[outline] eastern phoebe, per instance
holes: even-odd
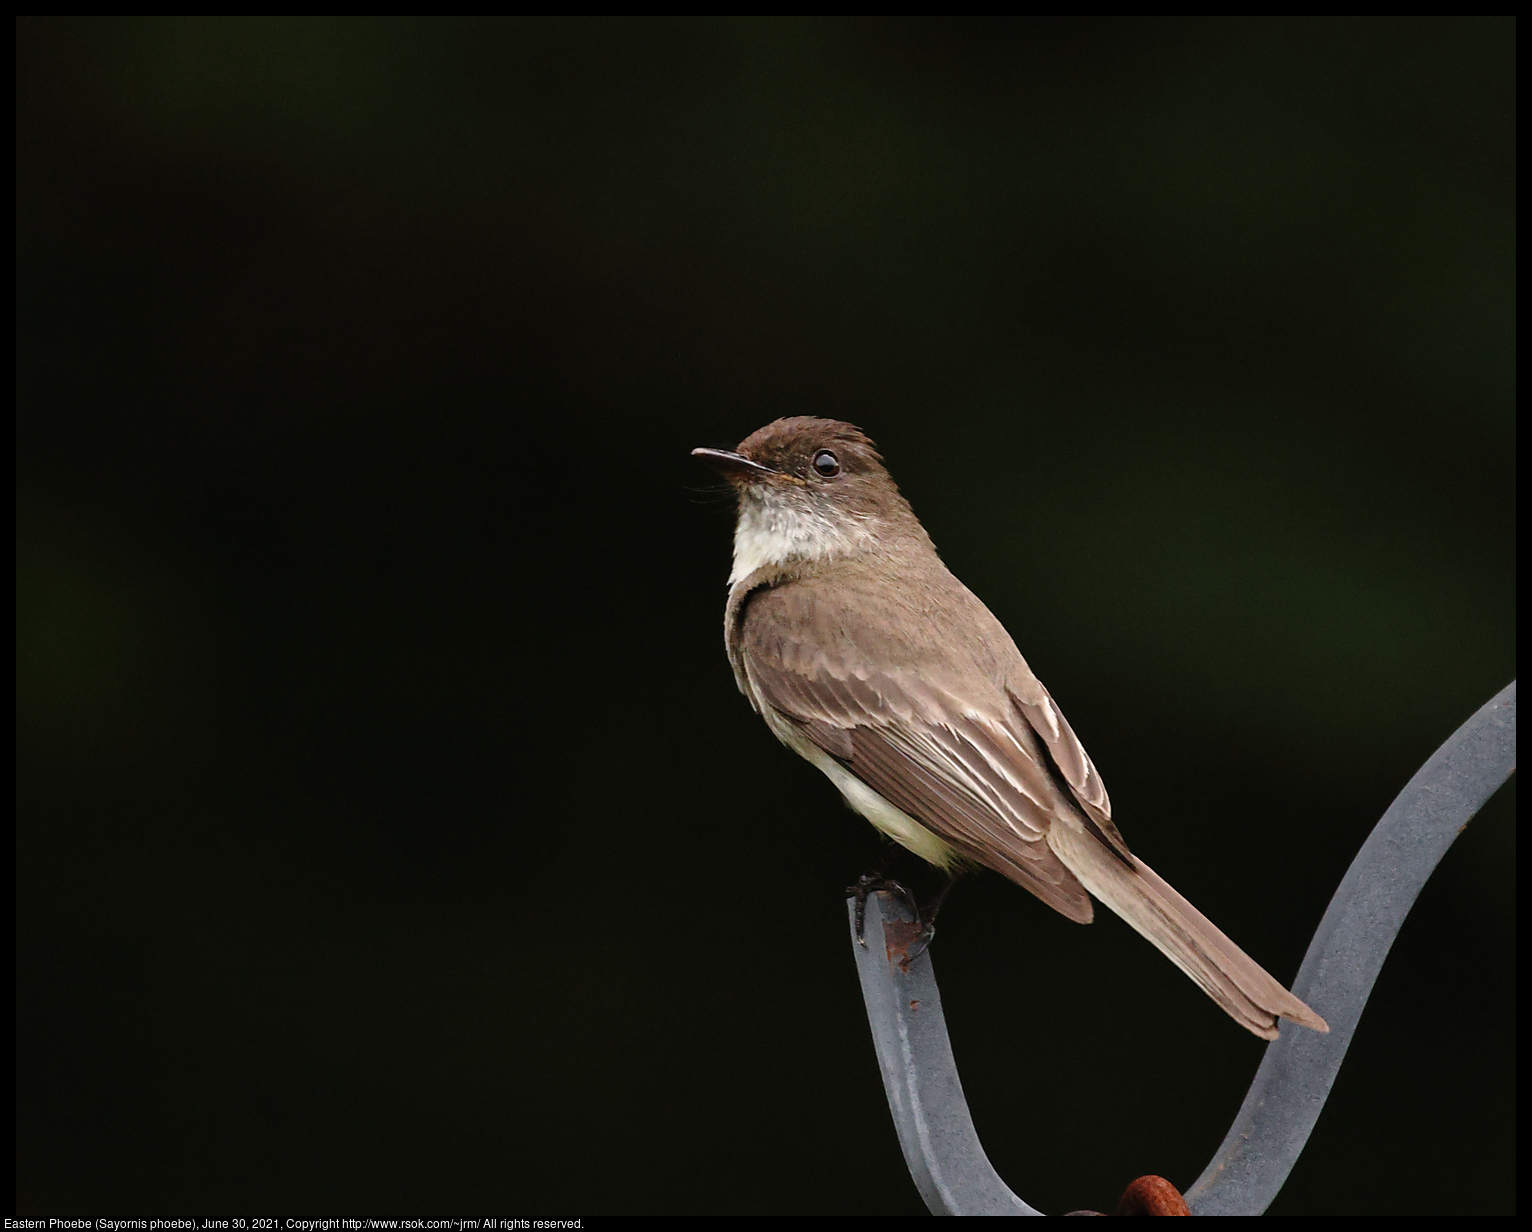
[[[851,807],[900,845],[945,871],[981,864],[1009,878],[1076,923],[1091,922],[1095,895],[1170,958],[1240,1024],[1264,1039],[1276,1038],[1278,1016],[1324,1033],[1328,1024],[1252,960],[1130,850],[1112,821],[1107,791],[1082,745],[999,621],[943,564],[928,536],[888,474],[870,438],[849,423],[795,416],[778,420],[749,436],[735,451],[699,449],[692,451],[730,481],[740,498],[724,636],[737,684],[778,739],[828,776]]]

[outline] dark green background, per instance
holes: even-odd
[[[689,448],[731,444],[779,414],[833,414],[869,430],[951,566],[1001,617],[1093,753],[1132,845],[1278,976],[1290,980],[1332,889],[1371,824],[1432,749],[1513,676],[1513,24],[1501,18],[1355,20],[24,20],[20,27],[20,768],[18,1209],[25,1214],[221,1213],[920,1212],[885,1109],[845,934],[840,889],[876,855],[875,836],[814,772],[775,744],[735,691],[720,643],[731,507]],[[1102,1207],[1145,1171],[1189,1185],[1222,1138],[1262,1048],[1107,912],[1086,930],[989,874],[953,897],[935,950],[960,1065],[983,1139],[1002,1175],[1042,1210]],[[1513,835],[1506,791],[1456,845],[1403,931],[1309,1148],[1273,1211],[1288,1213],[1508,1212],[1513,1208]]]

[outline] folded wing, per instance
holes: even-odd
[[[792,662],[753,642],[746,631],[743,648],[745,673],[759,705],[768,706],[862,782],[974,862],[991,868],[1027,889],[1072,920],[1088,923],[1094,911],[1084,888],[1045,841],[1061,794],[1033,732],[1018,720],[1005,695],[996,689],[995,717],[967,714],[925,674],[874,673],[819,656],[804,663],[801,652]]]

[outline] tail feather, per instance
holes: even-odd
[[[1329,1031],[1326,1021],[1274,979],[1174,889],[1135,856],[1133,869],[1088,834],[1056,821],[1048,835],[1049,845],[1089,892],[1104,903],[1167,956],[1242,1026],[1264,1039],[1275,1039],[1279,1016],[1322,1033]]]

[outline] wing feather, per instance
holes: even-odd
[[[1029,703],[1013,692],[1009,695],[1015,709],[1041,742],[1045,758],[1056,769],[1069,796],[1083,812],[1101,839],[1122,858],[1131,861],[1133,857],[1111,818],[1111,805],[1104,784],[1080,741],[1053,700],[1035,679],[1028,682],[1041,697],[1036,703]]]

